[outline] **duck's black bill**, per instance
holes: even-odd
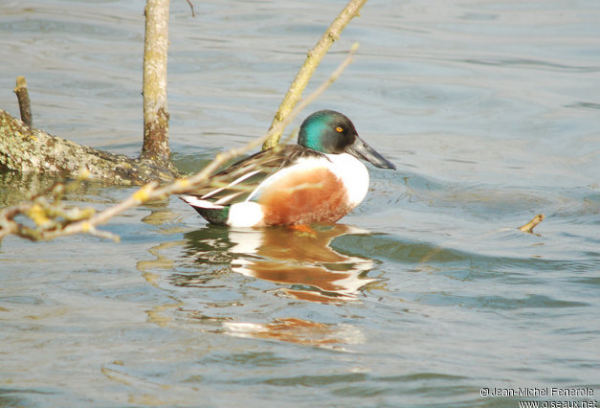
[[[396,166],[385,158],[361,139],[357,135],[354,143],[346,148],[347,152],[355,157],[369,162],[375,166],[380,168],[387,169],[396,169]]]

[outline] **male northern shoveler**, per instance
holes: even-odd
[[[321,110],[307,117],[300,128],[297,145],[278,146],[255,154],[236,163],[211,177],[209,181],[194,194],[180,196],[209,222],[236,227],[251,227],[281,225],[308,225],[314,223],[334,223],[354,209],[365,198],[369,183],[369,174],[364,164],[359,159],[365,160],[380,168],[395,169],[394,165],[360,139],[352,122],[343,114],[330,110]]]

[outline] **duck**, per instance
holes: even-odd
[[[379,168],[396,170],[396,166],[360,138],[351,120],[342,113],[332,110],[321,110],[308,115],[299,129],[297,144],[279,145],[254,154],[237,162],[213,175],[193,193],[179,196],[182,200],[191,206],[209,223],[234,227],[305,226],[313,224],[334,224],[353,210],[364,200],[369,187],[369,172],[363,162],[368,162]]]

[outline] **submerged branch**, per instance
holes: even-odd
[[[215,159],[200,172],[188,178],[181,178],[170,184],[159,186],[154,182],[146,184],[125,200],[100,212],[88,211],[84,217],[77,218],[87,210],[79,210],[74,207],[66,208],[62,203],[59,195],[63,190],[55,186],[49,193],[51,202],[42,196],[31,202],[17,205],[0,210],[0,239],[11,234],[35,241],[42,240],[49,240],[59,237],[81,233],[85,233],[108,238],[119,239],[108,232],[96,230],[97,226],[105,223],[115,216],[127,210],[144,204],[150,201],[165,199],[170,195],[192,193],[206,183],[218,168],[231,159],[241,155],[259,146],[266,140],[275,134],[283,132],[284,128],[307,106],[315,100],[321,93],[325,91],[350,63],[356,46],[327,80],[305,99],[300,102],[286,117],[283,121],[276,124],[267,134],[250,142],[241,148],[233,149],[216,155]],[[28,227],[16,220],[19,215],[27,217],[36,224],[36,228]],[[70,218],[64,214],[76,214]]]
[[[533,233],[533,229],[545,219],[545,218],[544,214],[539,214],[534,217],[534,218],[524,225],[518,228],[520,231],[529,233]]]
[[[334,42],[339,39],[340,35],[351,19],[359,15],[359,11],[367,0],[351,0],[324,33],[313,49],[309,51],[306,60],[294,79],[277,112],[271,125],[271,130],[279,123],[283,122],[301,99],[303,92],[320,62]],[[284,129],[281,132],[275,133],[264,143],[263,150],[274,146],[278,144]]]

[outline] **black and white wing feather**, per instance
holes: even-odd
[[[277,147],[259,152],[235,163],[229,167],[215,174],[203,185],[195,193],[181,196],[184,201],[194,207],[210,209],[221,209],[227,206],[244,201],[256,190],[261,183],[278,171],[293,164],[298,160],[305,157],[326,157],[325,155],[312,149],[296,145],[287,145],[282,147]]]

